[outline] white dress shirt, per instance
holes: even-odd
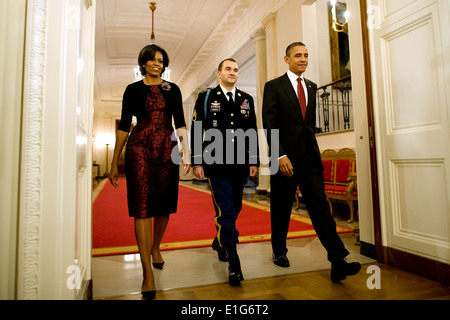
[[[228,100],[229,100],[229,95],[228,97],[227,93],[230,92],[232,93],[233,101],[236,101],[235,97],[236,87],[235,87],[230,91],[229,91],[221,85],[220,86],[221,88]]]
[[[288,76],[296,93],[297,97],[298,97],[297,87],[298,83],[297,78],[298,80],[298,76],[289,70],[288,69],[287,74]],[[300,77],[303,79],[302,83],[303,89],[305,93],[306,102],[308,105],[308,91],[306,85],[303,75]]]

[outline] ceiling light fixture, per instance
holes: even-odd
[[[154,25],[154,12],[156,9],[156,2],[150,2],[149,5],[150,10],[151,8],[152,14],[152,31],[150,39],[152,44],[156,43],[155,42]]]

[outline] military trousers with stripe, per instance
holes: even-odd
[[[239,242],[238,238],[239,232],[236,227],[236,221],[242,208],[242,199],[246,178],[240,177],[228,179],[209,178],[213,203],[215,211],[215,219],[214,219],[217,232],[216,237],[220,246],[225,247]]]

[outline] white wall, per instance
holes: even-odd
[[[0,5],[0,137],[0,149],[2,153],[0,160],[0,250],[1,254],[0,265],[0,300],[15,299],[15,284],[17,233],[17,223],[19,176],[20,142],[20,130],[22,103],[22,84],[25,24],[26,0],[1,0]]]
[[[99,114],[95,114],[93,124],[93,161],[100,165],[100,176],[105,175],[107,168],[109,172],[115,144],[115,136],[116,132],[115,125],[116,120],[120,120],[120,112],[116,112],[108,114],[101,113]],[[106,150],[106,144],[108,144],[108,156]],[[106,162],[108,159],[108,163]]]

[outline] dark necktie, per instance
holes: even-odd
[[[298,83],[297,90],[298,98],[302,113],[303,117],[304,120],[305,118],[307,105],[306,107],[306,99],[304,91],[301,77],[300,77],[297,79]]]
[[[229,97],[229,101],[230,103],[234,103],[232,92],[227,92],[227,96]]]

